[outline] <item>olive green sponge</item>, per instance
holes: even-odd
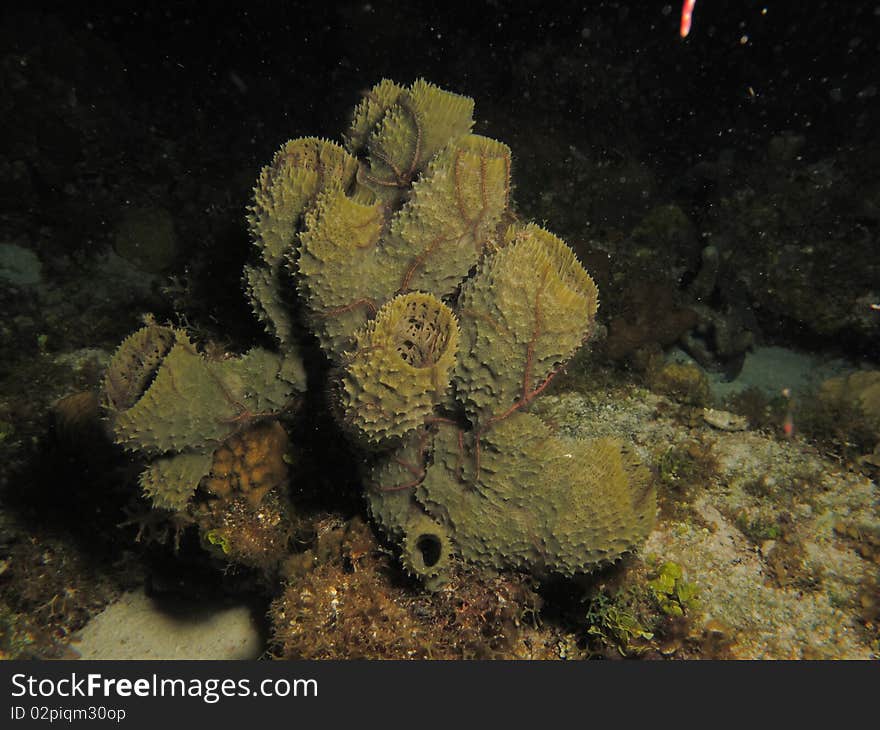
[[[346,424],[366,441],[376,443],[403,436],[422,425],[444,399],[449,386],[458,348],[459,334],[457,321],[451,310],[433,295],[415,292],[394,297],[356,336],[356,350],[351,353],[343,374],[341,396]]]
[[[439,588],[444,582],[451,564],[452,543],[446,527],[423,512],[414,509],[410,511],[404,530],[404,536],[401,548],[401,558],[404,569],[412,575],[418,577],[430,588]]]
[[[353,181],[358,165],[357,160],[335,143],[311,137],[288,141],[275,155],[272,162],[263,169],[254,192],[254,202],[250,209],[248,220],[252,238],[261,260],[244,268],[245,289],[255,313],[273,335],[288,348],[294,347],[293,323],[288,310],[288,303],[284,295],[290,284],[290,270],[297,235],[305,210],[323,190],[347,187]]]
[[[443,147],[470,131],[473,124],[473,99],[449,92],[421,79],[405,90],[390,82],[384,82],[374,88],[356,110],[348,139],[354,153],[359,153],[362,145],[367,154],[367,162],[358,176],[358,183],[372,191],[378,198],[392,205],[400,201],[412,183],[430,161]]]
[[[120,411],[128,409],[141,397],[177,340],[177,332],[169,327],[160,326],[151,320],[147,325],[129,335],[117,349],[111,365],[105,374],[103,392],[106,408],[112,411]]]
[[[365,457],[371,515],[400,545],[405,568],[433,586],[446,574],[453,554],[486,567],[510,567],[570,575],[599,566],[634,548],[651,527],[655,500],[646,475],[622,444],[614,440],[576,441],[556,437],[526,409],[591,333],[598,305],[597,287],[565,242],[534,223],[516,223],[510,206],[511,152],[505,144],[473,133],[473,101],[420,80],[406,87],[385,79],[370,90],[355,109],[343,152],[329,143],[312,139],[289,142],[263,174],[255,195],[252,231],[263,256],[261,273],[282,260],[293,271],[304,320],[333,364],[331,388],[340,422]],[[268,324],[280,321],[289,281],[248,276]],[[275,173],[290,160],[297,174]],[[312,171],[326,167],[332,174],[317,178]]]
[[[329,361],[329,391],[336,416],[362,458],[371,516],[400,545],[402,565],[431,588],[441,584],[457,557],[486,568],[575,575],[608,563],[640,544],[652,526],[656,499],[647,474],[623,443],[613,439],[579,440],[557,436],[528,408],[587,338],[594,325],[599,296],[593,281],[566,243],[538,225],[520,222],[511,208],[511,150],[500,142],[472,133],[474,101],[421,80],[406,87],[385,79],[371,89],[356,108],[343,146],[313,137],[287,141],[260,174],[248,220],[256,254],[244,270],[245,291],[258,318],[278,342],[279,353],[256,349],[238,358],[208,359],[181,331],[153,323],[124,341],[106,376],[104,403],[116,440],[146,459],[140,486],[158,507],[182,511],[211,467],[213,452],[255,421],[276,418],[294,394],[305,389],[305,374],[297,351],[300,327],[309,329]]]
[[[305,390],[305,372],[301,362],[292,355],[283,356],[256,348],[238,358],[213,360],[200,353],[183,331],[150,323],[124,341],[110,362],[104,383],[104,400],[107,419],[116,441],[131,451],[140,454],[149,462],[140,479],[141,486],[156,506],[167,509],[182,510],[210,468],[213,453],[228,437],[257,420],[275,417],[286,408],[295,393]]]
[[[381,268],[376,249],[386,228],[384,207],[377,203],[363,203],[348,196],[342,189],[332,188],[320,195],[306,214],[297,263],[297,283],[309,327],[314,332],[328,357],[338,362],[352,345],[355,331],[372,318],[378,309],[393,293],[396,287],[394,273]]]
[[[280,263],[291,250],[299,221],[306,208],[320,192],[334,186],[348,186],[357,169],[357,160],[338,145],[330,141],[309,137],[289,141],[277,151],[271,163],[262,169],[248,218],[253,239],[264,262],[271,267]]]
[[[641,542],[654,525],[655,497],[649,474],[619,441],[612,439],[583,440],[554,436],[540,419],[530,414],[516,413],[497,423],[478,439],[451,426],[442,425],[433,440],[430,461],[420,457],[412,444],[376,464],[368,494],[372,513],[392,535],[402,535],[401,544],[412,546],[419,540],[411,531],[421,529],[412,517],[423,512],[446,531],[436,531],[431,541],[471,562],[488,567],[526,569],[538,574],[574,575],[606,565]]]
[[[478,274],[463,284],[458,309],[462,331],[462,354],[455,372],[456,394],[474,423],[484,424],[507,413],[517,402],[524,404],[537,395],[549,376],[579,348],[590,331],[598,305],[598,289],[568,246],[558,238],[534,224],[510,226],[505,236],[503,248],[485,259]]]
[[[508,146],[489,138],[468,134],[447,145],[434,157],[421,177],[414,183],[409,199],[392,221],[389,234],[380,250],[382,269],[397,272],[396,286],[400,291],[421,290],[443,298],[454,294],[471,269],[477,264],[488,243],[494,242],[496,229],[507,209],[509,200],[511,155]]]
[[[538,417],[519,412],[497,424],[463,452],[455,429],[443,428],[435,441],[434,464],[415,493],[419,501],[454,525],[454,538],[461,555],[474,562],[497,567],[515,567],[571,575],[606,565],[643,540],[653,526],[655,500],[647,469],[641,467],[614,439],[579,440],[554,436]]]

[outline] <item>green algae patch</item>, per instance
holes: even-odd
[[[660,568],[657,576],[648,582],[648,587],[651,591],[661,611],[668,616],[682,616],[691,611],[696,610],[699,606],[698,595],[699,591],[696,584],[686,581],[682,567],[675,562],[666,562]]]

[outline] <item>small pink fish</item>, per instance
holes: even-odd
[[[782,391],[782,395],[786,400],[787,406],[782,425],[782,431],[785,438],[790,440],[793,436],[795,430],[793,414],[793,406],[791,398],[791,390],[785,387]]]
[[[786,439],[791,439],[794,434],[794,427],[793,416],[790,410],[786,414],[783,421],[782,428],[783,434]]]
[[[696,0],[684,0],[681,14],[680,29],[680,34],[681,38],[685,38],[689,34],[692,20],[692,15],[695,3]]]

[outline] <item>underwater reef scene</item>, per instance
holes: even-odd
[[[813,8],[710,0],[680,6],[659,3],[478,3],[458,14],[386,1],[228,10],[206,19],[196,5],[100,13],[53,5],[3,13],[0,29],[3,130],[0,232],[0,658],[431,659],[876,659],[880,654],[880,136],[880,102],[872,69],[878,11],[871,3]]]

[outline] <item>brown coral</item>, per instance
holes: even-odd
[[[274,575],[276,568],[289,553],[289,542],[295,528],[296,518],[285,492],[280,486],[286,484],[288,471],[284,458],[288,443],[286,431],[277,420],[267,420],[256,424],[231,436],[214,453],[210,473],[202,480],[201,487],[214,497],[196,506],[194,513],[204,544],[223,559],[260,570],[267,575]]]
[[[287,447],[287,435],[284,428],[275,420],[260,423],[232,436],[214,453],[211,471],[203,482],[203,487],[215,497],[228,497],[234,494],[243,496],[252,509],[258,506],[268,491],[287,480],[287,466],[283,458]]]

